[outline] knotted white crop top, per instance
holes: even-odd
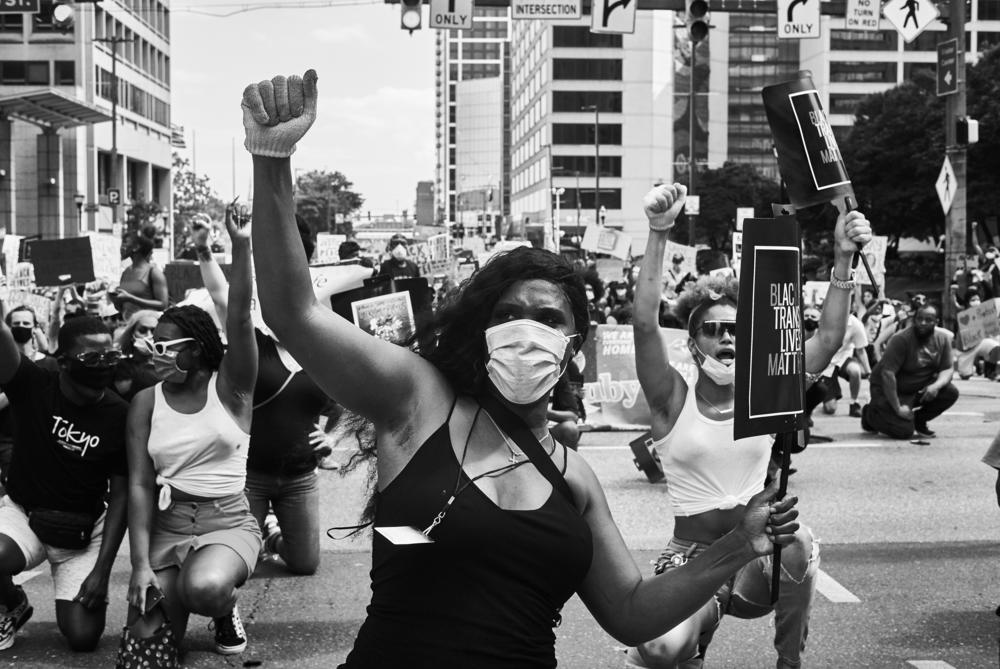
[[[763,489],[773,438],[768,435],[733,440],[733,420],[711,420],[699,412],[693,384],[687,384],[687,392],[684,405],[671,431],[653,444],[663,467],[673,511],[676,516],[690,516],[716,509],[730,509],[746,503],[753,495]]]
[[[203,408],[192,414],[180,413],[171,408],[163,395],[162,382],[155,385],[153,410],[147,447],[156,471],[156,484],[160,486],[159,508],[164,510],[170,507],[172,487],[198,497],[218,498],[242,492],[245,487],[247,454],[250,437],[248,433],[242,430],[219,399],[217,387],[218,371],[212,375],[206,390],[206,401]]]

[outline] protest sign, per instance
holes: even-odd
[[[100,279],[107,279],[113,282],[117,283],[120,278],[122,270],[121,249],[121,240],[109,234],[90,233],[90,239],[94,277]]]
[[[803,287],[803,295],[804,305],[821,307],[826,297],[830,285],[829,281],[806,281]]]
[[[584,235],[579,248],[592,252],[608,254],[624,260],[628,258],[631,245],[631,237],[625,233],[608,227],[591,224],[586,227]]]
[[[623,260],[616,258],[596,258],[596,270],[600,279],[606,283],[614,281],[622,281],[624,276],[623,272],[625,266]]]
[[[34,266],[29,262],[24,261],[15,263],[13,271],[7,278],[7,284],[12,287],[26,289],[34,287],[35,285]]]
[[[432,236],[427,239],[427,245],[429,249],[430,260],[435,261],[448,260],[450,251],[450,236],[446,233]]]
[[[395,344],[404,344],[415,331],[415,321],[409,292],[404,291],[382,295],[353,302],[351,308],[354,323],[363,330],[376,337]]]
[[[8,277],[13,271],[20,258],[20,251],[24,236],[7,233],[3,238],[2,248],[3,264],[3,274]]]
[[[682,266],[681,264],[682,274],[688,273],[693,276],[697,276],[697,266],[696,262],[697,254],[697,249],[694,247],[680,244],[667,240],[664,252],[663,268],[664,276],[669,276],[668,271],[672,265],[672,260],[674,256],[683,256]]]
[[[995,298],[986,300],[976,306],[958,312],[957,317],[959,336],[959,347],[963,352],[978,346],[983,339],[988,337],[995,338],[1000,338],[1000,310],[998,306],[999,299]]]
[[[744,224],[742,271],[740,279],[740,306],[737,313],[737,326],[741,345],[737,346],[736,369],[734,438],[738,439],[757,435],[796,431],[804,414],[804,391],[803,347],[801,321],[800,242],[798,225],[793,216],[775,219],[745,219]]]
[[[347,240],[347,236],[342,234],[322,233],[316,234],[316,244],[311,263],[316,265],[340,261],[339,250],[340,244]]]
[[[39,286],[56,286],[68,283],[86,283],[95,279],[90,237],[80,237],[46,240],[33,240],[28,243],[28,256],[34,268],[35,283]]]
[[[884,288],[886,268],[885,263],[885,258],[887,250],[888,236],[875,235],[865,246],[862,252],[866,257],[875,279],[880,289]],[[871,285],[870,280],[866,273],[858,273],[857,282],[866,285]]]
[[[0,295],[8,312],[19,306],[29,306],[35,313],[38,325],[47,329],[50,322],[54,304],[53,300],[45,296],[37,294],[28,290],[4,287],[0,287]]]

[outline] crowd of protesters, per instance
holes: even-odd
[[[152,259],[153,235],[144,229],[126,234],[120,254],[129,261],[118,281],[58,288],[49,325],[27,305],[3,304],[0,354],[0,650],[10,648],[34,610],[14,576],[48,561],[53,574],[57,626],[73,651],[92,651],[105,630],[111,566],[129,529],[129,633],[142,640],[166,626],[180,645],[192,613],[211,618],[217,653],[240,654],[249,644],[238,606],[239,591],[263,560],[275,559],[292,575],[314,575],[320,564],[319,467],[330,454],[330,431],[340,420],[356,426],[357,460],[372,460],[377,479],[364,515],[373,526],[371,603],[345,667],[422,666],[550,667],[555,665],[554,631],[567,598],[578,593],[601,627],[626,646],[628,667],[700,666],[722,616],[775,616],[774,642],[780,668],[801,665],[820,558],[818,540],[797,519],[794,496],[778,501],[771,436],[735,440],[732,436],[738,288],[736,273],[721,254],[703,253],[692,267],[681,252],[665,257],[667,233],[684,204],[686,189],[678,184],[656,186],[643,203],[651,229],[645,254],[608,277],[593,259],[571,260],[527,246],[495,255],[462,284],[446,273],[427,281],[431,313],[402,347],[365,334],[316,299],[307,266],[315,246],[311,230],[294,212],[289,155],[315,119],[315,74],[283,80],[305,103],[297,111],[265,84],[247,87],[243,118],[254,166],[253,218],[234,202],[224,211],[233,262],[228,279],[217,262],[211,219],[196,217],[183,257],[197,261],[205,291],[172,305],[164,272]],[[919,295],[908,301],[881,298],[850,280],[851,255],[872,236],[863,214],[841,211],[835,228],[831,287],[822,303],[804,306],[807,412],[835,413],[846,382],[849,413],[863,429],[897,438],[934,436],[929,423],[958,399],[952,375],[997,377],[1000,341],[988,338],[963,349],[940,323],[940,308]],[[642,575],[622,539],[593,470],[576,451],[585,417],[581,347],[596,325],[633,325],[639,382],[651,408],[653,444],[664,466],[675,529],[651,575]],[[425,275],[404,235],[389,239],[382,259],[367,255],[354,238],[339,245],[339,262],[397,282]],[[950,306],[964,310],[1000,294],[1000,253],[991,246],[955,276]],[[663,327],[683,329],[698,373],[689,383],[669,364],[660,334]],[[779,599],[768,603],[774,545],[784,546]],[[984,461],[1000,470],[997,441]],[[262,317],[252,308],[255,277]]]

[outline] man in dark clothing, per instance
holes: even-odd
[[[22,587],[13,585],[12,577],[47,560],[52,568],[57,626],[74,651],[94,651],[104,630],[109,576],[126,527],[127,469],[125,446],[125,428],[128,405],[109,388],[120,353],[112,348],[112,336],[101,319],[82,315],[63,324],[58,337],[59,371],[46,371],[21,354],[7,324],[0,325],[0,386],[10,400],[14,419],[14,449],[5,494],[0,502],[0,650],[12,647],[17,631],[33,613]],[[58,531],[69,524],[71,532]]]
[[[909,438],[914,432],[925,437],[931,437],[935,434],[927,424],[957,402],[959,391],[952,383],[953,367],[951,342],[954,334],[943,328],[937,327],[938,311],[933,305],[925,303],[917,308],[912,324],[890,338],[883,356],[871,373],[871,402],[862,409],[861,424],[866,431],[880,432],[897,439]]]
[[[391,257],[383,262],[379,270],[379,276],[385,276],[398,279],[415,278],[420,277],[420,271],[416,263],[408,258],[408,247],[406,239],[400,235],[398,235],[389,240],[388,249]]]

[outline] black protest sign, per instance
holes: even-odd
[[[774,141],[780,171],[792,203],[797,209],[840,199],[845,196],[855,196],[836,140],[817,92],[809,75],[796,80],[762,88],[762,95],[766,113]]]
[[[734,423],[734,436],[738,439],[751,436],[797,430],[804,415],[803,371],[803,347],[801,321],[801,256],[798,224],[793,216],[774,219],[745,219],[737,328],[741,344],[737,348]]]
[[[33,264],[36,286],[57,286],[71,283],[76,284],[89,282],[95,280],[90,238],[86,236],[72,238],[30,241],[27,246],[26,257]]]
[[[432,291],[425,277],[397,279],[386,276],[377,276],[365,281],[362,287],[338,293],[331,296],[330,301],[332,310],[349,321],[355,322],[354,305],[374,298],[401,292],[409,292],[415,327],[419,330],[432,316]]]

